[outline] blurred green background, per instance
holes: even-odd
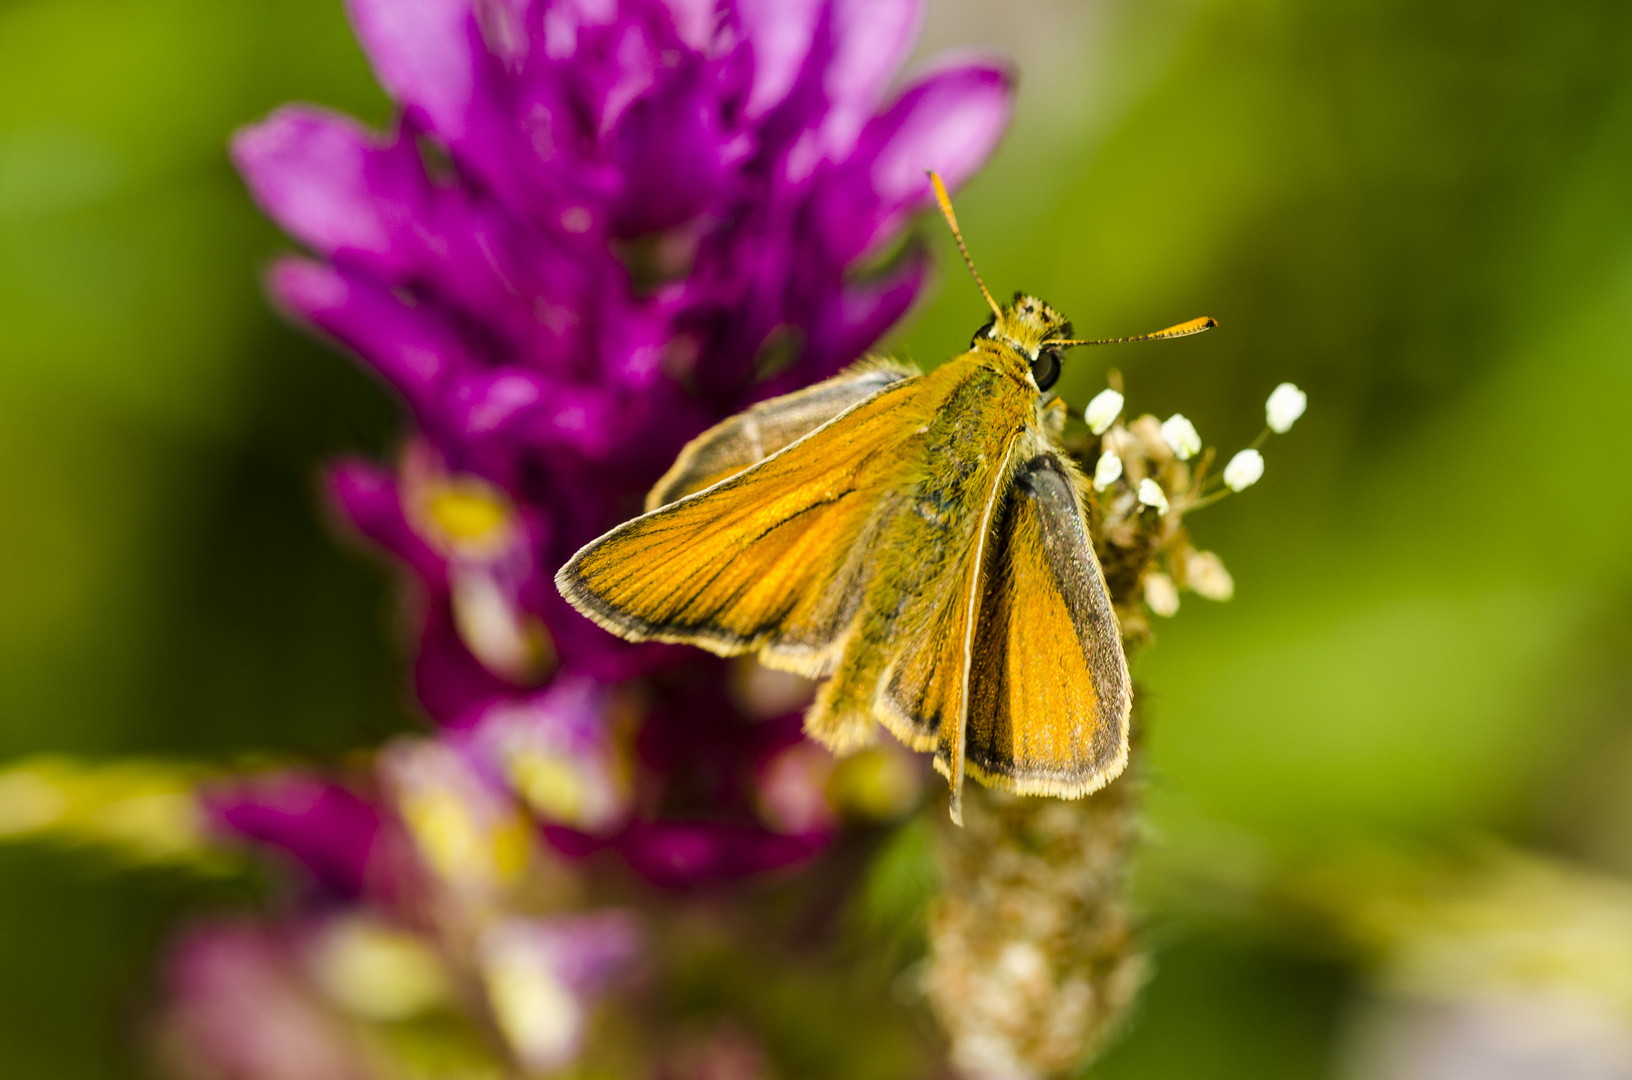
[[[1632,6],[1600,0],[1141,0],[933,4],[922,52],[971,41],[1007,50],[1023,69],[1016,127],[995,161],[960,197],[959,219],[994,291],[1026,287],[1066,310],[1084,335],[1131,333],[1210,313],[1221,329],[1191,342],[1076,353],[1058,389],[1079,408],[1119,366],[1133,412],[1184,413],[1227,455],[1257,434],[1268,390],[1287,379],[1309,391],[1309,414],[1268,446],[1264,481],[1192,520],[1198,543],[1221,554],[1238,584],[1227,606],[1189,597],[1137,665],[1151,701],[1150,867],[1178,857],[1249,859],[1321,850],[1364,838],[1448,841],[1489,833],[1632,874],[1632,485],[1622,453],[1632,401]],[[224,157],[227,133],[286,99],[316,100],[382,124],[390,115],[333,0],[0,0],[0,760],[38,753],[215,757],[253,752],[331,757],[408,725],[386,575],[327,531],[314,494],[317,463],[336,452],[389,446],[396,407],[358,369],[266,311],[256,272],[285,243],[254,211]],[[142,1075],[131,1023],[152,991],[151,954],[168,921],[210,892],[161,872],[131,876],[31,847],[0,847],[0,1076],[70,1078]],[[1135,1028],[1096,1074],[1120,1079],[1325,1076],[1353,977],[1315,954],[1156,909],[1159,974]],[[896,346],[924,362],[961,348],[983,311],[944,244],[946,274]]]

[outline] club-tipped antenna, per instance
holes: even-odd
[[[937,172],[929,169],[928,174],[933,186],[937,203],[949,226],[958,248],[983,297],[996,317],[1001,318],[1001,310],[988,290],[978,272],[968,251],[956,220],[947,190]]]
[[[1199,317],[1151,333],[1134,336],[1098,339],[1053,340],[1043,343],[1048,345],[1069,346],[1092,346],[1180,338],[1200,333],[1213,328],[1217,325],[1217,320],[1210,317]]]

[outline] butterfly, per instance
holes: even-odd
[[[961,824],[963,778],[1012,792],[1077,798],[1114,780],[1127,763],[1131,687],[1118,622],[1088,531],[1087,482],[1060,443],[1066,407],[1049,393],[1067,346],[1185,337],[1216,325],[1201,318],[1136,338],[1073,340],[1068,320],[1040,299],[1021,293],[999,307],[974,268],[940,177],[930,173],[935,197],[993,317],[975,333],[969,350],[927,373],[890,360],[867,359],[825,382],[752,406],[693,439],[650,492],[644,513],[581,548],[555,577],[563,596],[597,624],[629,640],[690,643],[724,656],[753,653],[768,666],[824,680],[804,720],[807,735],[840,755],[874,742],[879,724],[916,751],[934,751],[934,766],[949,779],[951,818]]]

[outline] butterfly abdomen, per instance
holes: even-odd
[[[970,352],[932,373],[934,412],[921,432],[902,449],[907,456],[900,479],[912,512],[895,514],[883,527],[872,557],[874,570],[832,679],[824,686],[807,717],[806,732],[837,751],[870,742],[877,721],[915,749],[935,746],[941,714],[961,700],[966,609],[974,565],[971,555],[979,540],[982,508],[1002,479],[1003,462],[1034,411],[1034,394],[985,361],[984,355]]]

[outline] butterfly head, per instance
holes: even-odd
[[[1188,336],[1216,326],[1215,320],[1205,317],[1193,319],[1155,332],[1136,336],[1087,340],[1072,339],[1070,324],[1063,316],[1036,297],[1017,292],[1009,306],[999,306],[984,283],[970,256],[958,226],[945,185],[932,170],[929,175],[936,201],[950,229],[959,251],[993,316],[975,335],[973,347],[997,347],[1006,351],[1011,350],[1029,365],[1031,376],[1039,391],[1047,391],[1059,377],[1061,353],[1066,347],[1168,339]]]
[[[1003,307],[977,331],[972,345],[978,347],[983,340],[1017,352],[1030,367],[1032,377],[1040,391],[1048,390],[1059,377],[1062,344],[1071,338],[1071,325],[1063,315],[1038,298],[1017,292],[1010,304]]]

